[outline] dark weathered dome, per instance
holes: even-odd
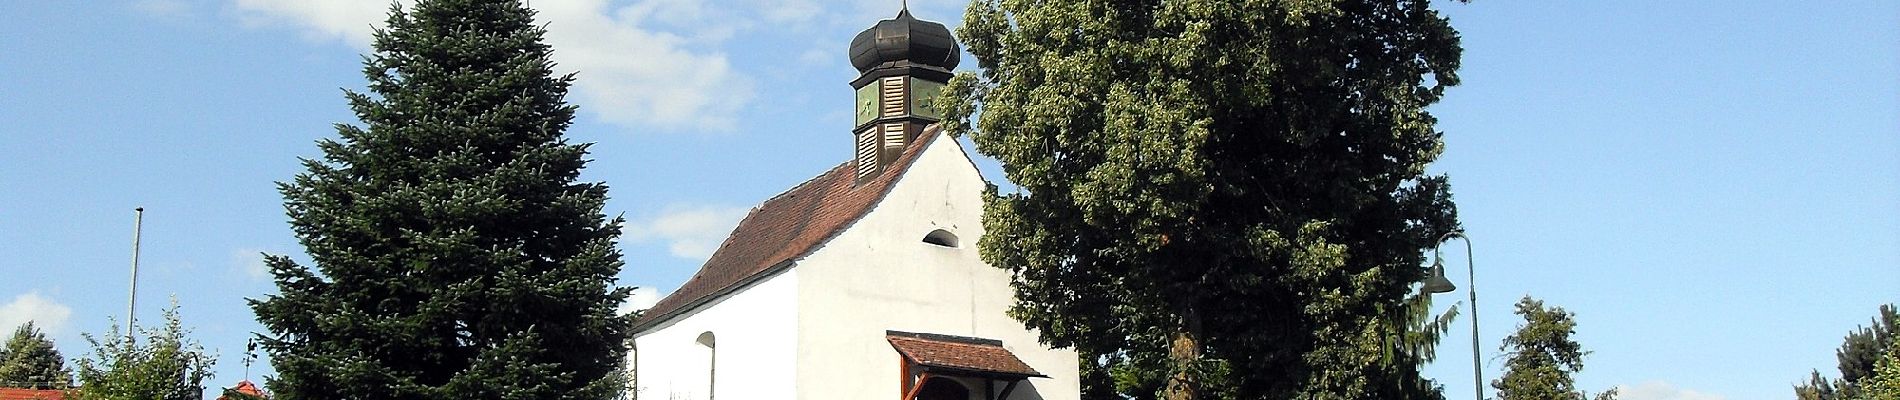
[[[910,64],[937,67],[946,70],[953,70],[960,60],[960,49],[950,31],[940,23],[914,19],[906,8],[893,19],[879,21],[876,25],[858,34],[851,44],[849,53],[853,65],[862,73],[882,65],[901,65],[900,61],[906,61]]]

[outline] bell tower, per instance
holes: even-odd
[[[940,121],[944,114],[931,103],[947,83],[960,59],[960,49],[950,31],[939,23],[915,19],[905,7],[895,18],[881,21],[857,35],[850,45],[850,60],[861,75],[849,83],[855,90],[854,146],[855,174],[859,181],[875,175],[893,162],[927,125]]]

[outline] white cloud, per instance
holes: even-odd
[[[634,243],[657,241],[667,242],[670,253],[677,257],[692,259],[703,259],[711,254],[725,239],[732,229],[749,210],[741,207],[705,206],[669,206],[664,211],[650,219],[631,223],[626,229],[628,239]]]
[[[390,5],[390,1],[374,0],[336,0],[314,1],[290,0],[234,0],[239,16],[246,25],[256,27],[291,25],[304,30],[313,40],[342,39],[361,48],[368,48],[373,26],[382,26]],[[410,1],[402,1],[406,5]]]
[[[233,251],[231,257],[234,268],[249,278],[255,280],[261,280],[269,277],[269,270],[264,261],[263,250],[252,248],[244,248]]]
[[[823,9],[817,3],[807,0],[755,0],[754,5],[766,19],[775,23],[790,24],[804,24],[819,16]]]
[[[652,18],[673,18],[665,21],[690,22],[704,20],[709,13],[692,9],[698,6],[670,7],[649,4],[662,0],[645,1],[610,13],[606,0],[569,0],[539,4],[544,19],[549,21],[547,41],[555,48],[555,59],[562,67],[579,69],[575,89],[583,109],[611,123],[626,126],[654,126],[663,128],[726,131],[735,127],[732,117],[752,96],[754,88],[750,79],[733,71],[723,51],[693,51],[691,40],[720,41],[732,25],[709,24],[707,28],[682,35],[643,27]]]
[[[71,308],[47,298],[40,296],[38,292],[31,292],[15,297],[12,301],[0,306],[0,330],[5,330],[0,335],[10,335],[12,330],[29,321],[34,322],[37,328],[53,336],[63,331],[71,314]]]
[[[1632,387],[1621,385],[1617,387],[1619,394],[1619,399],[1626,400],[1726,400],[1724,396],[1699,392],[1676,387],[1668,382],[1660,381],[1648,381]]]
[[[627,314],[635,311],[649,309],[662,297],[656,288],[648,286],[642,286],[634,289],[632,293],[625,302],[620,305],[617,310],[619,314]]]
[[[731,14],[730,8],[694,0],[643,0],[620,6],[606,0],[559,0],[534,3],[548,29],[546,40],[555,48],[554,60],[558,71],[579,71],[574,93],[584,111],[616,125],[699,131],[726,131],[735,127],[730,117],[751,100],[754,87],[750,79],[733,71],[725,53],[714,49],[719,42],[750,26],[748,19]],[[234,0],[241,19],[249,26],[295,26],[318,40],[341,39],[367,50],[373,26],[381,26],[390,3],[385,0]]]

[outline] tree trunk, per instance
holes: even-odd
[[[1194,400],[1200,398],[1200,377],[1194,371],[1200,360],[1202,351],[1201,334],[1201,322],[1197,311],[1190,309],[1184,316],[1182,323],[1172,339],[1169,355],[1174,364],[1175,369],[1174,376],[1170,378],[1165,390],[1164,398],[1168,400]]]

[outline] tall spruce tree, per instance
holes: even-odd
[[[64,358],[51,341],[35,326],[34,322],[30,321],[16,328],[0,348],[0,387],[10,387],[40,389],[64,389],[71,385],[71,371],[66,367]]]
[[[1162,372],[1165,398],[1429,398],[1437,395],[1418,386],[1415,362],[1382,362],[1396,339],[1408,335],[1406,294],[1424,275],[1422,251],[1457,224],[1446,178],[1424,173],[1442,149],[1441,135],[1426,107],[1438,101],[1445,86],[1455,85],[1461,50],[1457,32],[1425,1],[1162,0],[1063,2],[972,0],[959,34],[980,64],[981,74],[962,73],[953,82],[945,100],[950,131],[970,134],[979,151],[996,158],[1018,191],[988,195],[980,250],[987,263],[1011,270],[1019,303],[1010,311],[1051,344],[1079,349],[1092,392],[1127,374],[1105,373],[1119,367]]]
[[[607,186],[577,181],[589,146],[569,143],[562,137],[576,110],[564,100],[573,75],[554,76],[543,29],[534,23],[532,11],[516,0],[422,0],[407,9],[392,7],[386,28],[374,32],[374,53],[364,60],[370,94],[351,91],[345,94],[363,126],[337,125],[338,139],[318,140],[322,160],[303,160],[306,171],[280,186],[293,230],[315,264],[310,269],[282,255],[267,258],[281,293],[251,302],[259,321],[271,331],[261,341],[279,375],[267,384],[278,399],[604,399],[617,397],[623,384],[618,370],[632,318],[615,312],[630,290],[612,285],[623,262],[613,243],[622,222],[602,215]]]

